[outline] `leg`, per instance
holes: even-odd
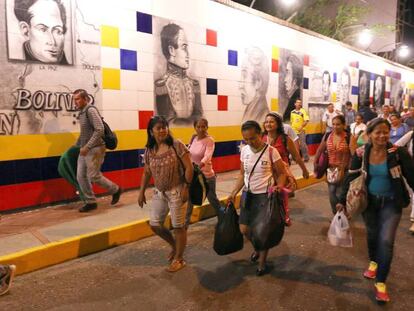
[[[337,190],[338,186],[339,185],[335,184],[328,183],[329,200],[330,202],[332,212],[335,216],[336,212],[336,205],[339,201],[337,195]]]
[[[89,204],[96,203],[96,198],[93,192],[91,182],[87,174],[88,171],[87,166],[86,156],[83,156],[79,155],[77,163],[77,179],[80,189],[84,195],[84,199],[85,203]]]
[[[367,208],[362,214],[364,222],[366,227],[367,233],[367,240],[368,252],[370,261],[376,262],[377,254],[378,227],[378,215],[376,203],[377,202],[373,201],[369,202],[369,206]]]
[[[208,177],[207,182],[209,186],[209,191],[207,194],[207,198],[212,207],[215,209],[217,216],[220,209],[220,202],[217,196],[216,191],[216,176],[210,178],[209,179]]]
[[[153,232],[160,237],[165,241],[171,246],[172,250],[171,254],[175,256],[175,241],[170,231],[164,225],[165,219],[168,212],[168,203],[164,197],[162,192],[161,192],[154,188],[154,194],[151,202],[150,215],[150,225]]]
[[[394,202],[390,200],[387,200],[382,207],[379,212],[379,227],[377,241],[377,258],[376,262],[378,263],[377,282],[385,283],[387,277],[389,272],[393,256],[393,250],[396,233],[397,228],[400,221],[401,217],[402,210],[394,205]]]
[[[173,260],[182,261],[187,239],[186,222],[186,215],[187,205],[181,201],[181,186],[178,186],[169,191],[166,192],[166,196],[168,201],[172,225],[174,229],[175,245],[176,252]]]
[[[308,150],[306,142],[306,136],[305,132],[300,132],[298,136],[299,136],[300,147],[300,151],[302,156],[304,159],[304,161],[308,161],[309,159]]]
[[[189,225],[190,225],[193,208],[193,205],[190,200],[190,198],[187,203],[186,219],[185,223],[186,221],[186,228],[187,230]]]
[[[90,150],[85,158],[87,167],[87,175],[90,182],[96,183],[103,188],[108,190],[109,194],[113,194],[117,192],[119,188],[117,185],[102,175],[101,171],[101,167],[103,163],[105,155],[105,147],[95,147]]]
[[[411,222],[414,222],[414,191],[411,195],[411,211],[410,218]]]

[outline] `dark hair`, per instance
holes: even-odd
[[[150,149],[154,149],[157,143],[153,135],[152,131],[156,124],[161,124],[166,127],[169,128],[169,124],[165,117],[161,116],[155,116],[150,119],[150,120],[147,127],[147,139],[146,148]],[[172,146],[173,144],[173,138],[171,134],[169,133],[167,138],[166,138],[165,142],[168,146]]]
[[[364,106],[366,107],[370,107],[371,101],[369,99],[365,99],[363,103]]]
[[[161,40],[161,46],[163,55],[165,56],[167,60],[170,58],[169,46],[173,46],[176,50],[178,47],[177,39],[178,33],[182,28],[176,24],[172,23],[169,24],[164,26],[160,34]]]
[[[350,101],[348,101],[344,104],[347,106],[352,106],[352,102]]]
[[[358,112],[355,116],[355,119],[357,117],[361,117],[363,120],[363,114],[359,113]]]
[[[281,134],[285,134],[284,131],[283,120],[282,116],[277,113],[273,112],[269,112],[265,117],[265,118],[269,117],[269,116],[274,118],[277,124],[276,131],[276,133]],[[266,129],[265,128],[263,134],[267,135],[268,133]]]
[[[257,134],[261,134],[262,131],[260,126],[259,123],[253,120],[248,120],[242,124],[241,129],[242,132],[248,130],[253,129]]]
[[[342,115],[335,115],[337,116],[333,117],[332,121],[334,121],[335,119],[339,120],[344,126],[346,124],[346,120],[344,116]]]
[[[326,106],[329,107],[330,106],[334,106],[334,104],[332,103],[330,103]]]
[[[382,124],[385,124],[388,128],[390,131],[391,127],[391,126],[388,120],[386,119],[381,118],[377,117],[378,118],[373,119],[368,123],[366,131],[367,134],[371,134],[375,129],[378,126]]]
[[[73,93],[74,95],[78,95],[82,98],[85,99],[89,99],[89,96],[86,90],[82,89],[76,89]]]
[[[291,62],[292,66],[292,78],[296,83],[296,85],[300,88],[303,78],[303,65],[299,59],[295,54],[290,54],[292,55],[289,55],[286,61],[286,67],[288,63]]]
[[[33,17],[33,14],[29,11],[30,9],[38,0],[15,0],[14,3],[14,12],[16,17],[19,22],[25,22],[29,25],[31,25],[30,22]],[[61,1],[62,0],[51,0],[55,2],[56,2],[57,5],[60,12],[60,16],[63,24],[63,33],[65,34],[67,30],[66,24],[67,20],[66,19],[66,10],[64,6]]]
[[[193,123],[193,127],[195,128],[197,124],[201,121],[205,122],[208,128],[208,120],[204,118],[200,118],[196,119]]]
[[[397,119],[401,119],[401,117],[399,113],[392,113],[389,118],[394,117],[399,118]]]

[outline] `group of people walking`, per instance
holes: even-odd
[[[410,204],[410,194],[404,180],[414,189],[413,131],[401,121],[401,117],[396,113],[387,115],[387,111],[380,117],[372,118],[373,112],[364,107],[357,114],[348,103],[345,112],[336,111],[331,103],[323,117],[326,131],[315,156],[315,167],[319,157],[324,153],[328,156],[327,180],[330,206],[333,214],[342,211],[346,212],[346,198],[350,183],[362,172],[367,173],[368,205],[362,214],[367,230],[368,252],[370,261],[363,277],[375,280],[376,300],[383,302],[390,301],[385,283],[390,270],[397,227],[401,219],[402,209]],[[138,206],[143,207],[147,202],[147,189],[152,178],[154,185],[151,201],[149,223],[153,232],[168,243],[171,249],[166,259],[168,263],[167,271],[176,272],[185,267],[184,253],[187,242],[187,230],[191,220],[193,205],[189,199],[189,187],[193,180],[194,164],[200,169],[208,185],[207,199],[218,215],[222,209],[216,193],[216,177],[212,164],[215,145],[214,140],[208,133],[208,120],[199,117],[194,123],[194,133],[188,146],[172,136],[168,122],[163,116],[153,116],[149,122],[147,129],[147,140],[144,158],[145,163],[138,196]],[[288,167],[293,160],[301,167],[303,178],[309,178],[309,172],[305,164],[309,160],[305,130],[310,118],[298,99],[291,114],[291,125],[285,124],[279,113],[269,112],[261,124],[254,120],[248,120],[241,125],[241,133],[245,145],[241,148],[239,176],[227,201],[234,203],[238,194],[242,189],[239,222],[240,232],[249,240],[256,219],[262,210],[268,207],[269,192],[292,193],[296,190],[296,182]],[[102,175],[101,168],[105,155],[104,124],[97,109],[89,103],[87,91],[80,89],[74,92],[74,101],[79,111],[81,133],[77,143],[79,150],[76,175],[85,205],[80,208],[80,212],[89,212],[97,207],[96,199],[91,186],[93,182],[105,188],[112,196],[112,204],[118,203],[123,189]],[[258,262],[256,274],[261,277],[269,271],[266,261],[269,249],[253,249],[249,261]],[[15,266],[4,266],[0,273],[1,278],[9,286],[15,270]],[[284,225],[290,226],[287,196],[280,196],[286,198],[280,201],[285,216]],[[164,225],[169,212],[173,231]],[[414,222],[414,195],[411,193],[412,209],[411,217]]]

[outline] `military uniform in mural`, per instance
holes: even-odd
[[[155,81],[156,110],[156,114],[164,116],[170,123],[177,125],[189,125],[202,116],[202,111],[200,91],[200,86],[198,81],[187,76],[186,71],[183,69],[169,62],[167,66],[167,71],[162,78]]]

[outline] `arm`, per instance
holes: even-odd
[[[402,173],[411,189],[414,189],[414,164],[413,160],[406,149],[407,148],[401,147],[397,149],[397,150],[400,160],[402,169]]]
[[[318,165],[317,164],[317,162],[321,154],[326,148],[326,142],[325,137],[326,133],[323,137],[321,142],[316,152],[314,159],[314,166]]]
[[[302,169],[303,176],[305,179],[309,178],[309,173],[298,151],[294,142],[288,136],[287,139],[287,144],[288,150],[292,155],[294,159]]]
[[[97,145],[100,141],[102,138],[104,134],[104,128],[102,120],[96,108],[90,108],[86,110],[87,117],[91,126],[92,126],[94,130],[93,134],[89,140],[84,147],[81,148],[80,153],[84,157],[92,147]]]
[[[279,189],[283,189],[284,188],[286,184],[287,176],[286,168],[285,164],[282,159],[278,159],[277,161],[273,163],[273,170],[276,177],[277,175],[277,179],[275,180],[277,188]]]
[[[243,188],[244,184],[244,176],[245,172],[244,169],[244,165],[242,161],[240,167],[240,172],[237,178],[237,180],[233,190],[227,200],[234,203],[235,202],[235,198],[237,194]]]
[[[188,201],[189,193],[189,183],[190,185],[193,178],[193,167],[190,156],[189,152],[186,152],[181,158],[184,168],[185,172],[184,173],[185,183],[183,189],[181,193],[181,198],[182,202],[184,202]]]
[[[202,158],[200,167],[204,166],[207,162],[211,161],[214,151],[215,147],[214,140],[211,138],[207,139],[206,150],[203,158]]]
[[[144,167],[144,172],[141,178],[141,184],[138,196],[138,205],[142,208],[145,203],[146,205],[145,191],[148,186],[152,174],[147,163],[146,163]]]
[[[346,202],[346,198],[350,183],[356,178],[360,175],[360,171],[362,164],[362,157],[360,157],[356,154],[354,154],[351,161],[351,164],[350,168],[345,177],[342,185],[342,189],[341,193],[339,197],[339,203],[343,206],[345,206]]]

